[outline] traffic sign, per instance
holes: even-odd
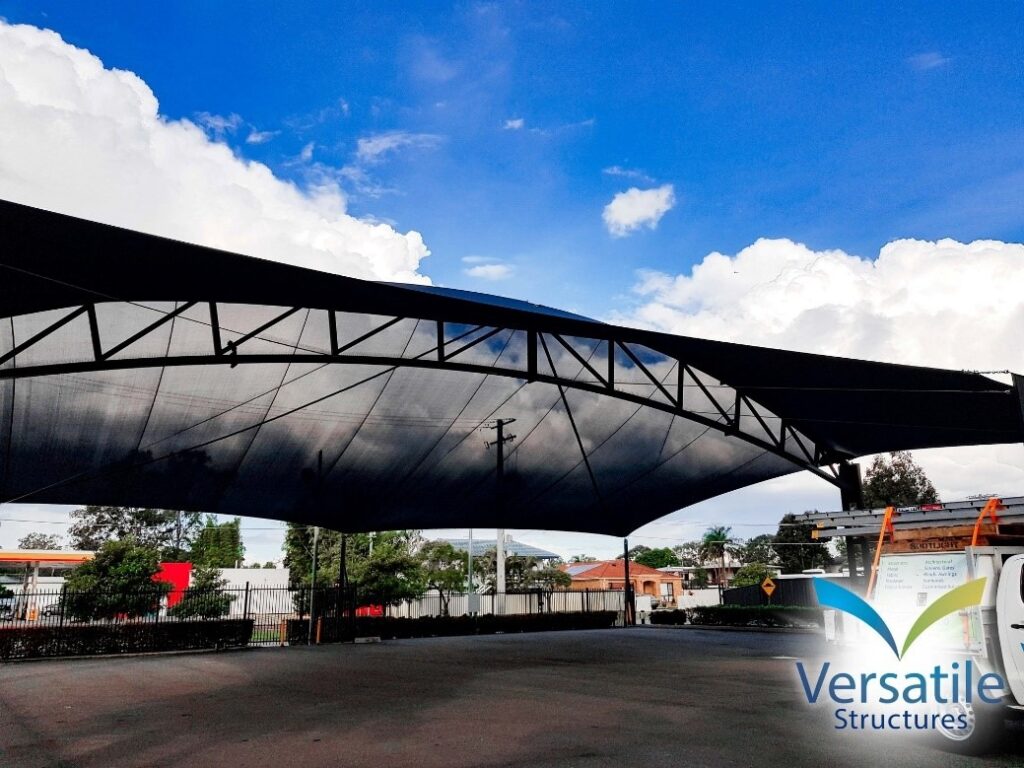
[[[776,584],[771,577],[767,577],[762,583],[761,588],[770,599],[776,588]]]

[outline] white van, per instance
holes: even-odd
[[[965,701],[963,694],[938,708],[959,716],[957,723],[966,723],[966,727],[936,728],[950,747],[968,753],[982,751],[1001,731],[1008,717],[1024,717],[1024,547],[976,546],[953,551],[883,554],[879,560],[875,587],[869,603],[885,618],[894,637],[903,638],[923,609],[952,588],[982,577],[987,578],[980,606],[954,612],[932,625],[923,637],[932,651],[961,662],[971,661],[978,674],[993,672],[1004,678],[1006,693],[999,705],[987,706]],[[825,610],[826,639],[849,648],[862,647],[873,631],[861,622],[833,610]]]

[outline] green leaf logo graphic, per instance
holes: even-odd
[[[912,626],[903,644],[900,655],[901,659],[910,647],[924,631],[937,621],[952,613],[980,604],[986,583],[988,577],[983,577],[959,586],[939,597],[925,609]]]
[[[890,629],[873,607],[853,592],[823,579],[813,579],[819,605],[835,608],[861,620],[881,636],[893,651],[897,658],[902,658],[914,642],[933,624],[951,613],[980,604],[988,578],[982,577],[955,588],[939,597],[923,611],[911,628],[903,644],[902,649],[898,651]]]

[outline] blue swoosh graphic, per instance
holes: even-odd
[[[878,613],[866,602],[856,594],[844,588],[822,579],[814,578],[813,582],[818,601],[820,605],[834,608],[854,616],[862,621],[874,630],[889,646],[898,660],[900,655],[897,645],[887,625]]]

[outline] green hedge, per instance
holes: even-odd
[[[243,647],[248,644],[254,625],[253,620],[238,620],[125,623],[53,626],[13,627],[0,629],[0,660],[64,656],[148,652]]]
[[[747,606],[718,605],[692,608],[688,610],[689,620],[692,624],[718,626],[784,627],[798,627],[823,626],[822,610],[816,607],[796,606]]]
[[[321,642],[352,640],[353,634],[358,637],[373,636],[389,639],[564,630],[606,628],[614,626],[617,614],[613,611],[595,611],[591,612],[551,613],[524,615],[481,615],[477,616],[401,618],[383,617],[357,617],[352,624],[345,618],[339,634],[334,617],[324,617],[321,622]],[[289,620],[287,630],[289,644],[306,644],[309,624],[307,620]]]

